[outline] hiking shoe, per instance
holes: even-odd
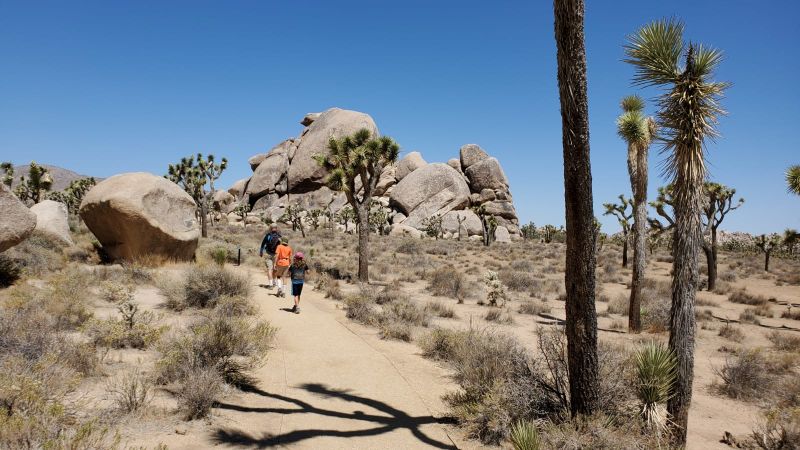
[[[294,305],[291,310],[291,312],[296,312],[298,309],[297,305]]]
[[[284,294],[282,290],[280,288],[277,293],[277,297],[284,297]]]
[[[296,314],[300,314],[300,308],[298,307],[296,307],[293,312]]]

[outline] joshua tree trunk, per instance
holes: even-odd
[[[715,289],[717,276],[717,263],[718,259],[717,244],[716,227],[711,227],[711,240],[710,244],[704,243],[703,248],[706,258],[708,279],[707,290],[712,291]]]
[[[587,88],[584,34],[584,0],[554,0],[555,38],[557,45],[558,80],[562,121],[562,136],[565,184],[566,234],[566,325],[571,413],[589,415],[598,408],[597,320],[595,306],[595,274],[594,221],[590,159]]]
[[[767,272],[769,272],[769,267],[771,250],[769,250],[765,252],[765,263],[764,270]]]
[[[628,157],[628,165],[633,195],[633,259],[631,292],[629,302],[629,332],[636,333],[641,332],[641,316],[642,288],[646,268],[647,210],[648,158],[648,146],[637,147],[629,146]]]
[[[672,397],[668,400],[668,410],[674,424],[675,442],[685,446],[688,421],[688,416],[692,395],[695,334],[695,298],[699,280],[698,265],[699,250],[703,242],[700,213],[701,199],[703,195],[703,176],[694,170],[677,170],[674,195],[675,227],[673,243],[673,275],[669,346],[676,358],[677,366],[677,375]]]
[[[207,238],[207,216],[208,216],[205,202],[201,200],[200,205],[200,214],[201,230],[201,234],[203,238]]]
[[[626,268],[628,264],[628,234],[627,230],[624,234],[623,250],[622,259],[622,268]]]
[[[357,213],[358,221],[357,229],[359,241],[358,251],[359,255],[359,263],[358,276],[360,282],[369,283],[368,264],[368,257],[369,253],[368,249],[369,231],[370,233],[369,220],[369,208],[365,205],[358,205],[356,209]]]

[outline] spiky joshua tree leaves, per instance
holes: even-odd
[[[668,418],[664,405],[671,396],[676,377],[676,362],[673,352],[661,343],[650,342],[636,352],[635,358],[637,373],[637,395],[641,403],[641,415],[646,425],[660,434],[667,428]]]
[[[699,283],[698,256],[703,240],[701,229],[701,209],[704,183],[706,177],[705,150],[706,141],[717,136],[716,126],[719,117],[725,113],[719,102],[730,83],[712,81],[713,73],[723,59],[720,51],[699,44],[683,42],[684,25],[680,22],[671,19],[658,21],[645,25],[629,37],[625,47],[626,61],[635,67],[634,83],[641,86],[655,86],[662,89],[661,95],[657,98],[659,137],[663,144],[663,152],[666,156],[665,172],[672,180],[674,187],[675,232],[673,242],[673,276],[669,347],[675,355],[677,363],[677,376],[673,395],[668,402],[668,410],[674,424],[674,445],[685,447],[693,377],[695,322],[695,295]]]
[[[619,135],[627,144],[627,163],[633,198],[632,204],[633,214],[632,232],[633,236],[633,261],[631,290],[629,304],[629,331],[636,333],[641,332],[641,316],[642,288],[644,281],[646,262],[647,207],[648,165],[649,148],[656,133],[656,127],[655,120],[651,117],[646,117],[643,112],[645,104],[643,99],[636,95],[622,98],[621,105],[623,112],[617,119],[617,131]],[[626,257],[627,253],[622,254]]]
[[[27,204],[35,204],[45,199],[47,194],[52,189],[53,180],[48,170],[44,167],[32,161],[29,166],[28,177],[20,176],[19,180],[20,182],[15,189],[14,192],[20,200]],[[6,170],[6,178],[10,175],[13,179],[13,167],[10,171]]]
[[[554,0],[555,36],[557,47],[557,72],[561,112],[565,194],[566,228],[566,268],[565,272],[567,353],[572,415],[590,415],[599,408],[599,394],[597,340],[597,320],[595,304],[595,270],[596,266],[595,235],[589,137],[588,103],[584,33],[585,4],[583,0]]]
[[[0,162],[0,168],[3,172],[3,176],[1,180],[4,185],[9,188],[12,186],[14,177],[14,167],[12,163],[8,162]]]
[[[227,167],[227,158],[222,158],[220,164],[216,164],[214,155],[209,155],[205,159],[200,152],[195,156],[183,157],[179,163],[168,165],[168,174],[164,177],[180,186],[194,199],[197,206],[197,215],[201,224],[202,237],[207,237],[207,223],[209,207],[214,191],[214,182]],[[206,190],[205,185],[210,183],[211,191]]]
[[[787,186],[788,191],[797,195],[800,195],[800,165],[793,165],[788,168],[785,175]]]
[[[395,162],[399,154],[399,145],[389,137],[373,137],[368,129],[361,129],[352,135],[339,139],[331,139],[328,145],[329,153],[324,155],[316,155],[315,159],[320,165],[329,169],[329,174],[326,179],[326,184],[333,190],[343,192],[356,215],[359,240],[359,265],[358,276],[360,281],[369,282],[368,263],[368,249],[370,229],[369,219],[371,202],[381,173],[385,167]]]

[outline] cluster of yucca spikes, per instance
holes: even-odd
[[[32,161],[29,166],[28,177],[20,176],[19,180],[20,182],[15,189],[14,192],[19,199],[28,204],[35,204],[45,199],[46,194],[51,190],[53,182],[52,176],[46,168]],[[10,187],[13,180],[14,168],[8,163],[3,163],[1,167],[5,172],[3,183]]]
[[[199,152],[196,157],[192,156],[182,158],[178,164],[169,164],[166,178],[182,187],[195,201],[198,207],[198,213],[201,223],[202,236],[207,238],[207,230],[206,226],[208,206],[214,193],[214,181],[220,177],[222,173],[227,167],[227,158],[222,158],[219,164],[215,163],[215,156],[210,154],[205,158]],[[210,184],[211,192],[206,192],[205,185]]]
[[[786,172],[786,176],[787,188],[789,192],[795,194],[800,195],[800,165],[793,165],[788,168]]]
[[[676,360],[671,350],[661,343],[650,342],[636,352],[637,386],[637,394],[641,404],[641,415],[646,425],[659,433],[665,430],[669,422],[667,413],[664,404],[669,398],[676,379]]]

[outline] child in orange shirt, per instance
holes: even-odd
[[[289,266],[291,265],[292,254],[293,252],[291,248],[288,244],[288,239],[285,237],[281,237],[281,244],[277,247],[275,257],[275,277],[277,280],[278,291],[276,296],[281,297],[286,297],[285,287],[288,287]]]

